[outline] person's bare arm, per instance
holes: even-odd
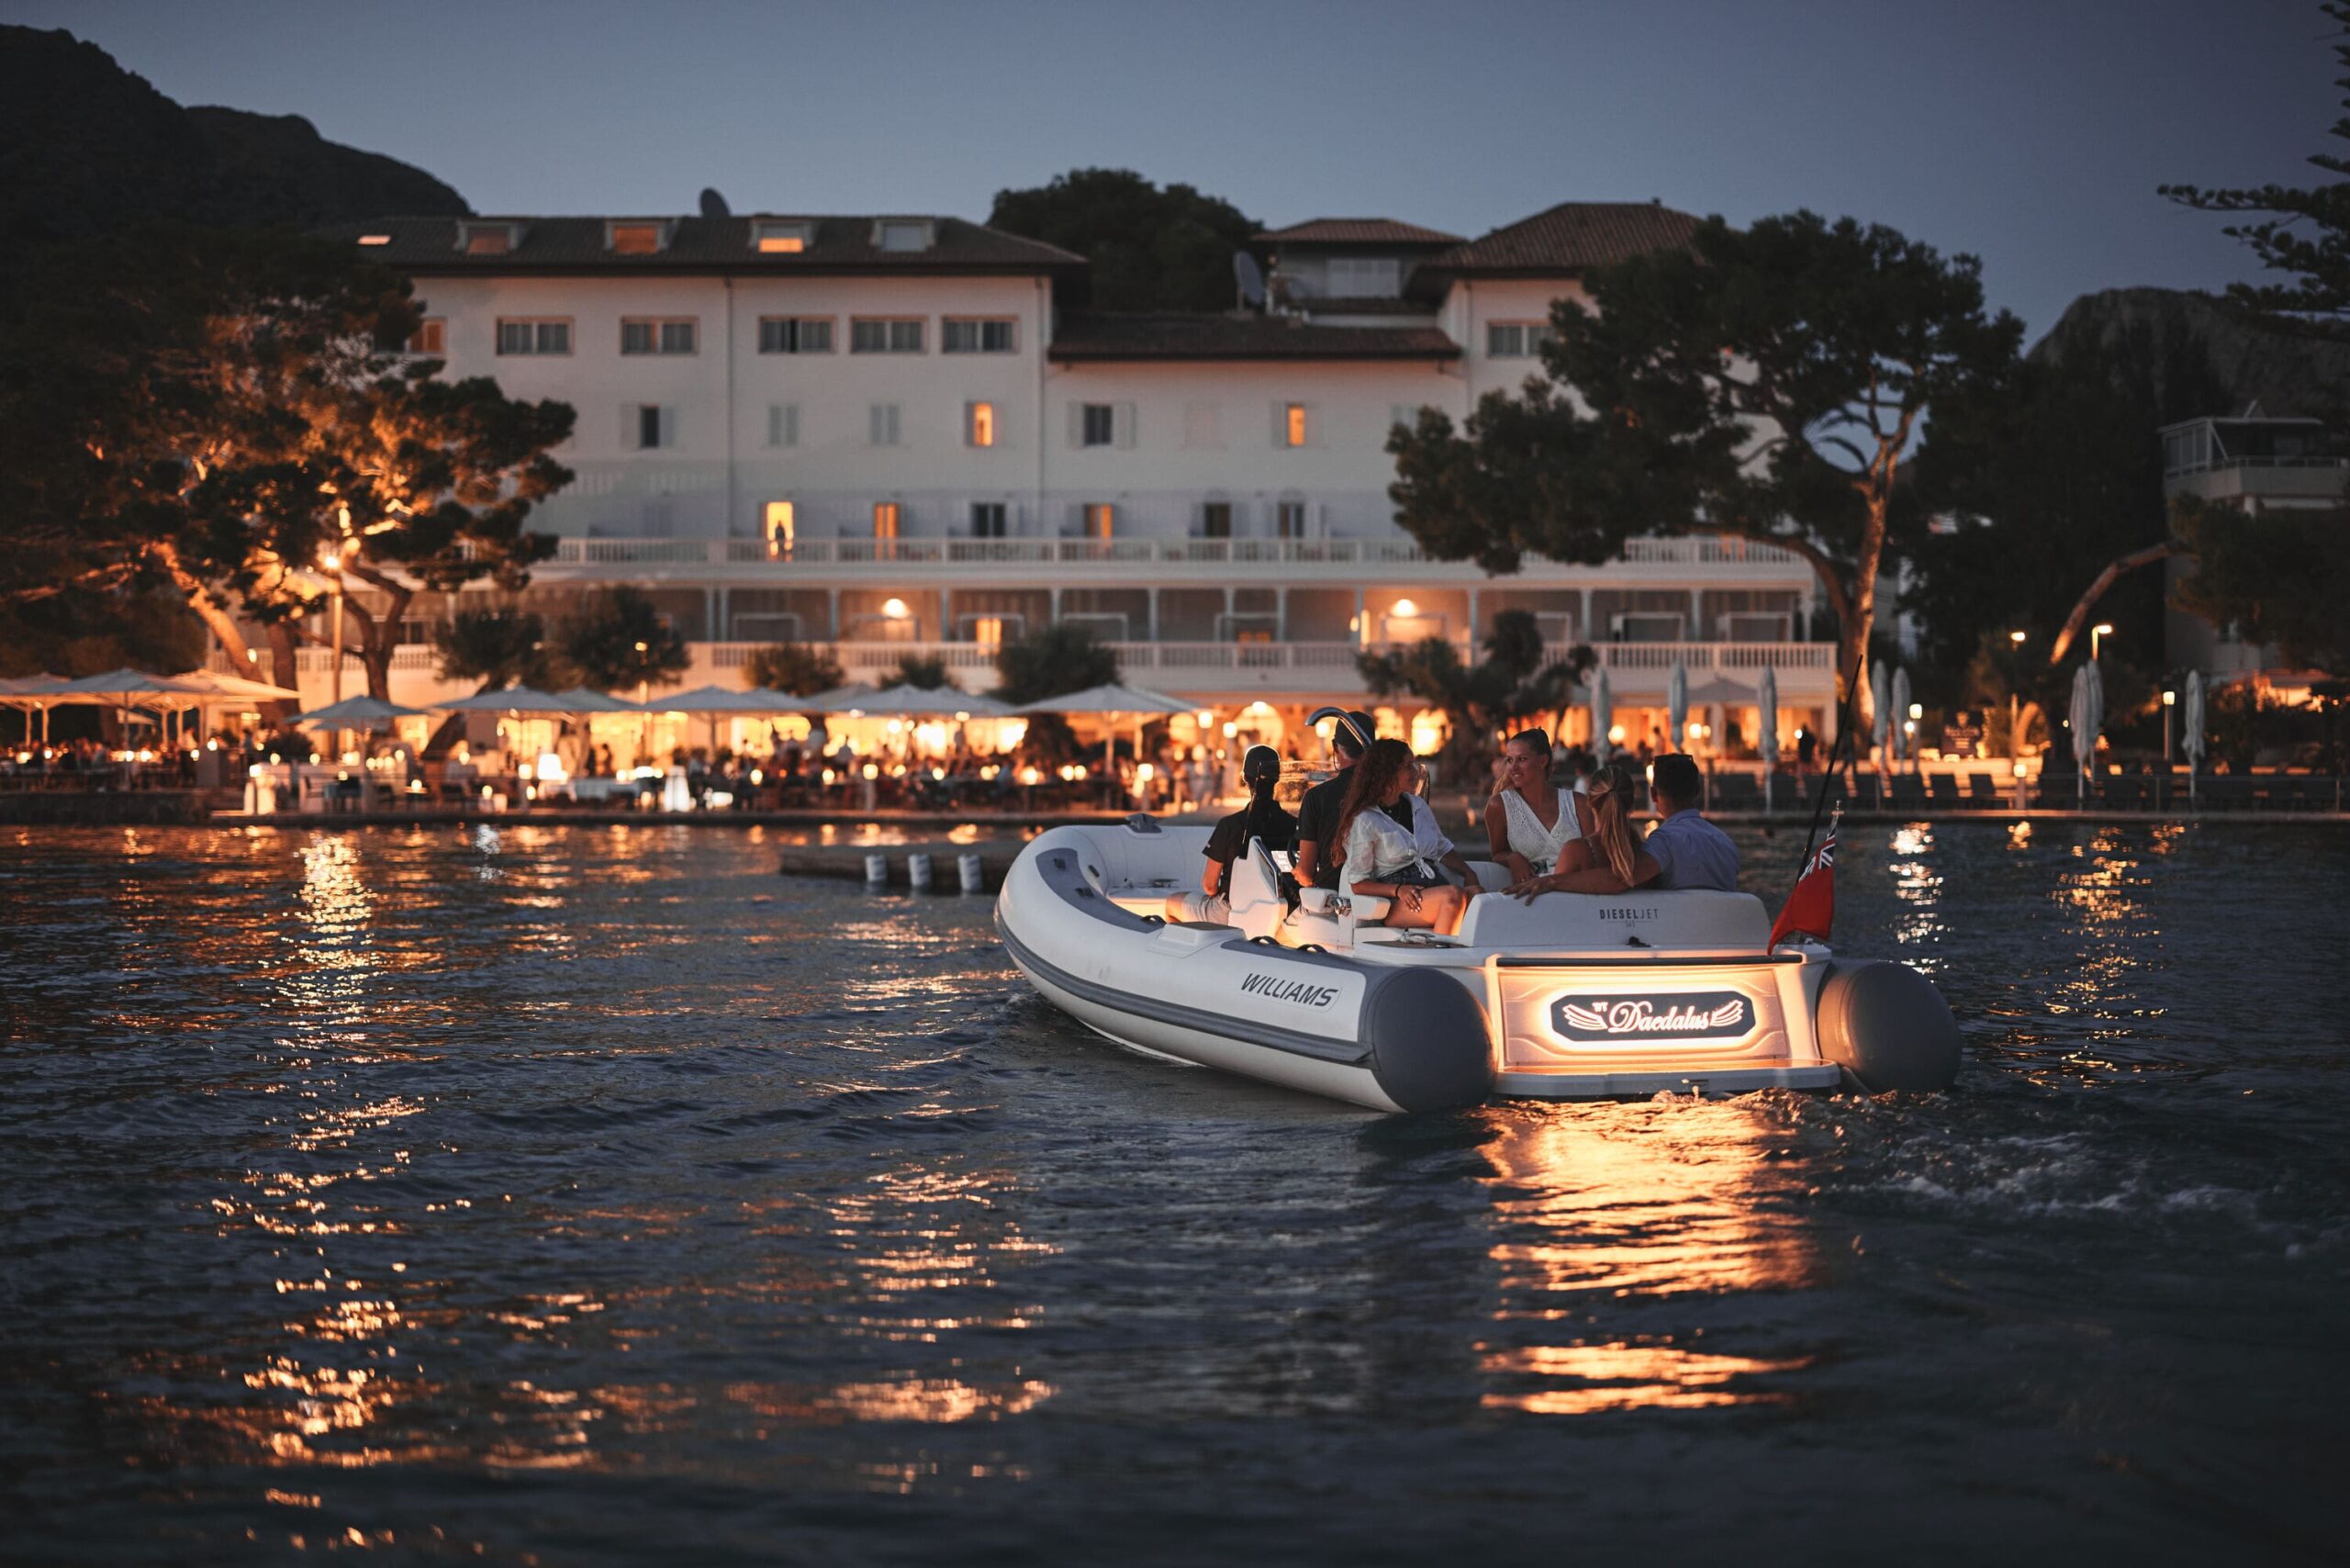
[[[1661,874],[1661,866],[1644,849],[1635,853],[1632,880],[1628,885],[1606,863],[1595,863],[1576,871],[1556,875],[1551,880],[1555,890],[1589,894],[1614,894],[1625,892],[1653,880]]]
[[[1315,885],[1318,872],[1319,846],[1315,842],[1301,839],[1296,843],[1294,854],[1294,878],[1302,888]]]
[[[1484,819],[1489,845],[1489,857],[1503,867],[1509,875],[1512,885],[1532,879],[1536,874],[1531,863],[1508,846],[1506,809],[1498,793],[1490,798],[1485,809]]]
[[[1215,896],[1226,863],[1207,857],[1204,861],[1202,881],[1202,892],[1211,897]]]

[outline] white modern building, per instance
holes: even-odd
[[[1055,309],[1054,286],[1086,264],[1061,250],[952,218],[887,216],[394,218],[335,233],[413,278],[430,318],[415,350],[445,359],[449,376],[493,375],[510,395],[570,402],[579,423],[559,457],[578,477],[533,519],[562,542],[527,594],[554,615],[577,592],[623,581],[645,587],[694,648],[688,683],[734,683],[750,649],[781,640],[829,644],[852,678],[883,678],[906,655],[940,656],[968,689],[989,686],[996,644],[1051,622],[1077,622],[1116,645],[1128,678],[1222,711],[1261,701],[1289,722],[1319,701],[1360,699],[1360,651],[1437,634],[1470,646],[1505,608],[1533,610],[1550,643],[1598,648],[1631,740],[1651,738],[1670,667],[1683,662],[1716,742],[1753,739],[1751,693],[1763,667],[1776,668],[1785,734],[1832,706],[1833,644],[1808,639],[1814,580],[1788,553],[1707,538],[1647,540],[1604,566],[1532,563],[1508,577],[1427,559],[1393,521],[1388,431],[1428,405],[1462,418],[1481,395],[1535,375],[1551,302],[1576,295],[1587,268],[1685,240],[1695,220],[1657,205],[1568,203],[1470,241],[1387,219],[1319,219],[1259,236],[1270,274],[1265,306],[1211,315],[1113,315]],[[395,665],[395,699],[437,698],[429,640],[449,599],[421,596]]]

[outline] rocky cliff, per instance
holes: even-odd
[[[2148,377],[2164,421],[2209,415],[2238,415],[2255,401],[2266,414],[2322,416],[2350,395],[2350,343],[2279,335],[2244,319],[2208,294],[2150,287],[2104,290],[2077,297],[2030,354],[2038,359],[2057,359],[2077,345],[2095,342]]]

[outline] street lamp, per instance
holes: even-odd
[[[2177,692],[2173,689],[2165,689],[2161,696],[2164,724],[2163,751],[2165,772],[2168,772],[2172,752],[2172,717],[2177,700]]]
[[[2020,733],[2020,695],[2011,681],[2010,700],[2010,760],[2022,756],[2022,738]],[[2013,630],[2009,634],[2011,644],[2020,654],[2028,634],[2022,630]]]
[[[2092,663],[2096,662],[2099,655],[2099,641],[2103,635],[2113,634],[2115,629],[2111,623],[2099,623],[2092,628]]]

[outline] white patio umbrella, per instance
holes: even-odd
[[[403,706],[363,694],[321,708],[297,714],[290,722],[296,724],[325,727],[333,729],[373,730],[384,729],[399,717],[429,717],[429,711]]]
[[[67,678],[43,674],[19,678],[0,678],[0,704],[23,708],[28,714],[37,709],[41,713],[42,745],[48,744],[49,711],[56,702],[56,694],[73,684]]]
[[[570,705],[567,711],[573,714],[587,715],[608,713],[636,713],[642,711],[634,703],[582,687],[554,694],[557,700]]]
[[[1193,704],[1154,690],[1113,683],[1095,687],[1028,704],[1013,711],[1022,715],[1056,714],[1084,714],[1110,718],[1129,717],[1135,720],[1136,752],[1139,760],[1141,733],[1147,718],[1192,711]],[[1113,760],[1114,737],[1104,731],[1104,766],[1106,774]]]
[[[299,691],[259,679],[196,668],[167,678],[174,682],[204,688],[209,694],[195,702],[201,728],[208,728],[208,709],[226,702],[299,702]]]
[[[1891,712],[1889,720],[1897,755],[1905,761],[1916,761],[1917,743],[1914,732],[1908,728],[1908,714],[1911,704],[1911,684],[1905,666],[1896,669],[1892,678],[1890,692]]]
[[[151,709],[161,714],[196,706],[206,694],[205,689],[193,683],[125,667],[63,683],[50,697],[54,702],[95,705],[127,711],[135,708]]]
[[[484,691],[468,696],[433,703],[432,708],[446,711],[491,713],[513,717],[565,715],[577,711],[565,698],[520,685],[501,689]]]
[[[814,694],[791,699],[794,711],[811,714],[845,713],[856,708],[861,700],[875,694],[878,689],[867,683],[850,683]]]
[[[967,692],[952,687],[934,689],[918,688],[902,683],[858,699],[850,708],[834,710],[837,711],[852,711],[869,717],[922,718],[970,718],[1011,716],[1021,711],[992,697]]]
[[[1685,750],[1686,722],[1689,704],[1688,678],[1684,660],[1677,655],[1669,673],[1667,696],[1668,720],[1667,750],[1676,752]]]
[[[2097,739],[2101,728],[2104,708],[2101,676],[2095,661],[2087,661],[2076,669],[2068,716],[2076,765],[2086,790],[2093,778]]]
[[[1595,673],[1589,686],[1593,753],[1603,763],[1609,758],[1612,749],[1609,733],[1612,726],[1612,694],[1607,668],[1603,664]]]
[[[2207,754],[2205,684],[2200,670],[2188,672],[2184,702],[2182,748],[2189,761],[2190,801],[2195,798],[2197,775],[2201,758]]]
[[[1758,713],[1757,752],[1763,766],[1764,790],[1766,811],[1771,807],[1771,779],[1780,755],[1777,731],[1778,720],[1778,697],[1774,668],[1766,666],[1762,674],[1756,698]]]

